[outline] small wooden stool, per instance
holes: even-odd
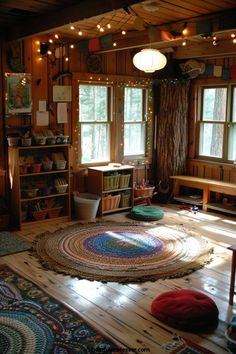
[[[232,305],[233,305],[233,300],[235,293],[236,295],[235,286],[235,281],[236,263],[236,244],[234,244],[227,248],[233,252],[232,256],[231,269],[230,289],[229,294],[229,304]]]

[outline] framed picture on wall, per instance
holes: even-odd
[[[6,113],[12,114],[21,113],[31,113],[32,109],[31,83],[31,74],[27,73],[5,73],[6,85]]]

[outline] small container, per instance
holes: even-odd
[[[104,197],[102,200],[102,210],[104,211],[102,212],[111,210],[116,209],[119,207],[120,199],[121,199],[121,195],[119,194],[117,195]]]
[[[38,192],[38,188],[33,188],[31,189],[25,189],[21,190],[22,197],[31,198],[32,198],[36,197]]]
[[[21,145],[24,146],[31,146],[32,142],[32,138],[30,137],[26,138],[21,138]]]
[[[49,160],[50,161],[42,161],[43,170],[46,171],[51,171],[53,167],[53,161]]]
[[[46,139],[46,143],[49,145],[55,145],[56,143],[56,137],[47,137]]]
[[[69,142],[69,136],[59,135],[61,136],[57,136],[56,139],[56,143],[59,144],[68,144]]]
[[[42,210],[38,211],[31,211],[30,213],[31,219],[36,221],[39,220],[44,220],[46,218],[47,214],[47,210]]]
[[[34,173],[39,173],[41,169],[42,164],[40,163],[35,163],[31,164],[31,172]]]
[[[66,168],[67,161],[61,160],[55,160],[55,166],[57,170],[62,170]]]
[[[42,136],[38,137],[35,137],[34,140],[36,145],[45,145],[46,143],[46,139],[48,138],[44,137],[40,137]]]
[[[55,185],[56,192],[59,194],[66,193],[68,185],[69,184],[64,184],[66,185]]]
[[[19,165],[19,172],[21,175],[26,174],[27,174],[28,170],[28,165]]]
[[[55,218],[60,216],[62,209],[62,207],[58,207],[56,208],[52,208],[47,210],[48,217],[51,218]]]
[[[20,138],[18,137],[9,137],[7,138],[8,144],[8,146],[18,146],[18,143]]]

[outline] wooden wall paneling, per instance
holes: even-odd
[[[232,183],[236,183],[236,166],[231,166],[233,167],[224,167],[223,170],[223,175],[224,181],[230,182]]]

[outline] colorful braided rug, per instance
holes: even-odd
[[[200,268],[210,261],[213,250],[208,244],[206,240],[198,235],[180,226],[173,226],[151,225],[150,226],[136,225],[131,223],[119,224],[106,222],[102,223],[78,224],[68,228],[53,233],[47,233],[39,236],[34,245],[34,250],[42,264],[47,268],[62,273],[91,280],[120,282],[121,283],[145,281],[175,277],[180,277]]]
[[[19,353],[30,354],[79,354],[102,353],[116,354],[120,353],[123,349],[99,332],[84,320],[80,315],[58,301],[34,284],[13,271],[7,265],[0,265],[0,353],[13,354]]]

